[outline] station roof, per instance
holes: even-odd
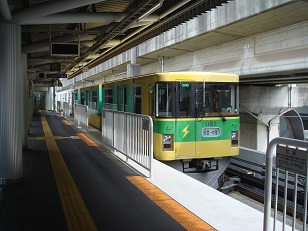
[[[50,73],[51,63],[61,63],[61,73],[66,74],[71,77],[81,74],[85,69],[93,67],[135,46],[199,15],[210,11],[231,1],[231,0],[119,0],[67,0],[63,1],[55,0],[5,0],[0,2],[0,22],[9,22],[21,25],[22,37],[22,52],[27,53],[28,63],[28,68],[43,73]],[[229,42],[254,35],[277,29],[308,20],[308,1],[285,1],[286,3],[272,9],[235,22],[197,36],[150,53],[138,58],[138,63],[145,65],[166,54],[170,57],[180,55]],[[239,80],[243,84],[280,84],[292,82],[308,82],[308,70],[304,70],[296,72],[275,73],[255,76],[244,76]],[[79,55],[55,55],[50,51],[51,44],[78,44],[80,49]],[[48,78],[39,79],[35,81],[48,81]]]
[[[66,74],[71,77],[81,73],[86,68],[90,68],[142,42],[184,22],[197,15],[205,12],[229,2],[226,0],[200,0],[194,1],[184,0],[73,0],[57,1],[53,0],[5,0],[0,2],[1,14],[0,22],[8,22],[21,25],[22,35],[22,52],[27,54],[28,62],[28,68],[41,73],[48,73],[52,72],[50,69],[52,64],[57,63],[61,64],[61,74]],[[42,81],[47,81],[45,77]]]

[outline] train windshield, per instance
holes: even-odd
[[[218,116],[222,117],[229,116],[238,115],[237,90],[237,84],[194,82],[162,82],[156,84],[155,91],[155,113],[156,117],[169,117],[180,118],[182,117],[197,118],[209,116],[211,117]]]
[[[224,117],[222,116],[236,115],[238,114],[237,101],[236,103],[237,97],[237,86],[234,84],[227,84],[223,83],[219,84],[199,83],[196,90],[197,94],[197,103],[196,101],[197,108],[197,117],[212,116],[219,116]]]

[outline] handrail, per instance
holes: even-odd
[[[153,148],[153,122],[151,117],[149,116],[131,113],[116,111],[108,109],[103,109],[102,114],[102,141],[103,145],[111,147],[116,151],[121,153],[126,156],[126,161],[131,160],[136,163],[143,168],[148,171],[149,177],[152,177],[152,170]]]
[[[63,117],[69,120],[70,114],[69,108],[70,104],[67,102],[63,102]]]
[[[308,149],[308,142],[303,140],[298,140],[287,138],[279,137],[272,140],[269,144],[267,148],[266,155],[266,169],[265,190],[264,213],[263,230],[266,231],[275,230],[275,220],[277,212],[277,206],[275,206],[274,224],[274,229],[270,229],[271,204],[272,188],[273,166],[273,151],[277,144],[280,144],[286,146],[285,149],[277,151],[276,162],[277,163],[276,170],[276,178],[277,180],[280,168],[285,170],[286,185],[285,186],[285,193],[287,193],[287,184],[289,172],[292,168],[292,164],[295,162],[296,168],[293,168],[295,175],[295,182],[297,182],[297,175],[300,174],[306,176],[305,187],[305,194],[303,208],[304,208],[303,215],[303,230],[306,230],[307,212],[307,199],[308,183],[307,181],[308,177],[307,175],[308,171],[307,150],[303,151],[297,148],[303,148]],[[295,230],[295,220],[296,214],[293,214],[294,218],[293,221],[293,225],[292,229]],[[295,183],[294,191],[294,195],[298,194],[297,193],[297,183]],[[284,212],[283,231],[285,227],[285,216],[286,212],[284,208]],[[302,171],[299,171],[301,168],[297,168],[299,163],[303,168],[303,164],[305,165]],[[296,198],[294,198],[294,205],[296,210]],[[276,191],[276,205],[278,198],[277,190]],[[287,196],[285,195],[285,207],[286,207]],[[279,163],[279,159],[281,159],[282,164]],[[300,160],[307,160],[305,161],[299,161]],[[276,184],[276,188],[278,188]],[[292,155],[290,153],[291,151]]]
[[[74,104],[74,122],[76,126],[82,129],[87,133],[88,131],[88,106],[79,104]]]

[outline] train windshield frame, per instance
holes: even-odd
[[[159,82],[155,84],[155,116],[165,118],[189,118],[212,117],[217,117],[238,116],[238,83],[226,83],[192,82]]]

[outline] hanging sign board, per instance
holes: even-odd
[[[47,74],[47,78],[53,78],[57,79],[62,78],[67,78],[67,74],[63,74],[59,73],[61,74]]]
[[[27,73],[27,80],[35,80],[36,78],[36,71],[34,71],[28,70]]]
[[[288,171],[302,175],[306,176],[307,172],[307,157],[308,151],[306,150],[301,150],[294,148],[277,145],[276,150],[276,167]]]
[[[50,63],[50,72],[60,72],[61,70],[61,63],[57,62],[53,62],[55,63]]]
[[[79,44],[75,43],[51,43],[50,46],[51,56],[79,56]]]

